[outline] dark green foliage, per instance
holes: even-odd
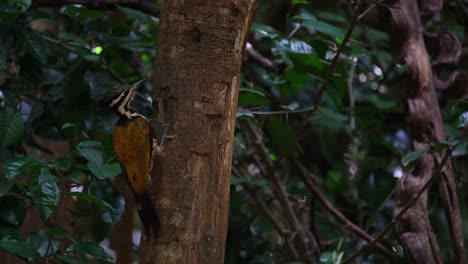
[[[321,254],[312,253],[315,263],[339,263],[366,242],[347,229],[319,203],[300,177],[295,161],[315,175],[315,180],[326,198],[349,219],[373,236],[377,235],[392,218],[393,199],[391,194],[398,177],[412,170],[417,159],[426,153],[438,152],[448,147],[452,148],[456,175],[466,175],[468,144],[468,103],[440,93],[448,142],[439,142],[426,151],[413,151],[408,133],[408,124],[400,105],[400,79],[407,71],[406,66],[397,64],[391,57],[389,36],[384,32],[358,23],[340,56],[334,72],[316,110],[310,111],[338,47],[342,43],[351,21],[348,2],[312,1],[294,0],[286,5],[281,1],[261,1],[249,35],[249,43],[272,64],[266,67],[249,56],[243,65],[239,101],[239,119],[251,122],[266,152],[268,163],[288,195],[288,199],[305,228],[321,239]],[[111,230],[123,214],[125,202],[111,181],[122,172],[113,152],[111,133],[116,116],[100,103],[108,89],[123,82],[130,83],[143,78],[151,79],[156,51],[158,19],[136,10],[118,6],[112,11],[93,10],[77,5],[67,5],[47,12],[31,7],[31,0],[10,0],[0,2],[0,160],[3,166],[3,174],[0,179],[0,248],[24,259],[42,261],[46,258],[70,264],[116,261],[109,252],[116,248],[100,245],[103,240],[112,238]],[[229,225],[225,263],[301,263],[291,255],[286,239],[293,240],[297,234],[293,232],[273,186],[274,182],[266,167],[258,163],[259,152],[242,126],[238,125],[235,137]],[[451,256],[446,220],[442,215],[440,201],[435,200],[430,206],[432,223],[444,256]],[[439,22],[432,26],[452,31],[461,39],[464,35],[464,28],[447,7]],[[29,208],[34,208],[40,214],[41,228],[25,236],[21,228]],[[384,238],[386,246],[404,263],[405,256],[394,233]],[[151,91],[140,89],[140,95],[132,106],[151,115],[151,104],[138,98],[150,98]],[[370,249],[361,254],[361,263],[384,263],[384,259],[377,251]],[[288,234],[282,235],[265,214],[252,194],[256,195]],[[59,211],[67,211],[71,226],[60,226],[57,221]],[[66,209],[60,208],[68,198],[79,205]],[[468,213],[463,209],[463,222],[468,221]],[[460,186],[466,186],[466,179],[460,178]],[[467,200],[466,194],[460,190],[461,198]],[[68,145],[61,152],[60,144]]]
[[[3,166],[3,173],[0,179],[0,248],[27,260],[54,259],[66,263],[88,263],[92,261],[113,261],[108,249],[99,245],[102,240],[111,238],[110,228],[119,221],[125,207],[125,200],[110,182],[122,172],[113,152],[111,130],[117,117],[100,102],[108,89],[118,84],[144,78],[152,71],[156,39],[153,34],[158,27],[158,20],[135,10],[121,7],[112,12],[88,9],[78,5],[70,5],[48,11],[31,7],[32,1],[17,0],[0,2],[0,160]],[[21,227],[32,210],[37,210],[41,219],[35,219],[43,229],[35,230],[27,236],[23,235]],[[65,226],[60,226],[58,218],[64,213],[70,222]],[[137,100],[134,106],[149,109],[148,102]],[[139,90],[142,98],[147,97],[150,91],[144,88]],[[63,208],[70,201],[76,201],[77,207]]]

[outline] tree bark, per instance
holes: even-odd
[[[161,6],[161,12],[155,71],[155,100],[159,100],[161,116],[169,125],[168,132],[173,138],[166,140],[163,151],[156,159],[151,191],[153,200],[160,214],[161,226],[160,235],[154,242],[142,237],[140,263],[223,263],[228,218],[229,198],[232,152],[240,74],[241,59],[248,30],[257,2],[256,0],[218,0],[182,1],[168,0]]]
[[[411,136],[414,149],[425,151],[429,150],[432,144],[446,141],[446,136],[443,127],[442,119],[434,86],[434,77],[423,37],[423,27],[420,19],[421,15],[416,0],[402,0],[393,2],[387,1],[392,20],[391,32],[393,41],[392,46],[396,52],[407,64],[409,76],[402,86],[402,91],[405,109],[408,116]],[[443,263],[437,242],[429,221],[427,205],[427,191],[425,191],[416,202],[411,205],[406,213],[396,220],[399,236],[405,248],[413,263]],[[441,196],[446,214],[452,239],[455,258],[454,263],[465,263],[464,248],[460,211],[452,167],[449,160],[441,172],[439,184]],[[431,180],[434,171],[440,163],[445,153],[426,153],[416,161],[412,170],[399,180],[396,189],[394,215],[398,214],[412,198],[414,194],[419,192],[427,182]],[[426,13],[439,5],[428,6],[425,1],[425,5],[420,9]],[[433,3],[438,1],[426,1]]]

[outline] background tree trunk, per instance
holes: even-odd
[[[257,0],[233,1],[164,1],[161,11],[155,79],[155,99],[160,99],[163,105],[160,109],[162,116],[169,125],[168,134],[175,137],[166,141],[163,155],[157,158],[153,178],[153,199],[160,213],[162,228],[159,238],[155,242],[142,239],[140,263],[223,263],[228,217],[231,164],[241,60],[245,39],[256,4]]]
[[[391,31],[393,43],[392,47],[408,66],[409,75],[401,87],[405,102],[404,106],[408,116],[413,148],[419,151],[428,151],[414,163],[414,168],[401,178],[396,186],[394,216],[399,215],[416,193],[424,189],[430,181],[438,179],[439,188],[453,244],[454,254],[453,263],[465,263],[464,246],[460,211],[452,165],[450,159],[445,165],[443,160],[446,150],[441,153],[430,153],[429,150],[434,143],[447,141],[443,126],[442,119],[434,84],[435,73],[431,70],[437,60],[433,61],[431,65],[423,36],[424,29],[420,17],[422,12],[430,10],[440,12],[442,5],[442,1],[432,1],[430,6],[422,4],[418,9],[418,2],[413,0],[401,0],[389,4],[392,21]],[[428,213],[427,199],[429,187],[419,198],[399,219],[395,219],[399,236],[411,259],[415,263],[443,263],[438,244],[430,223]],[[451,51],[446,51],[445,61],[455,60],[449,56]],[[457,46],[451,42],[452,47]]]

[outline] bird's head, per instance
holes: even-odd
[[[132,114],[130,104],[135,94],[136,90],[141,83],[146,80],[143,79],[131,85],[122,85],[114,87],[107,92],[104,98],[104,103],[119,114],[119,115],[124,116],[124,115],[130,118]]]

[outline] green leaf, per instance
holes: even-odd
[[[4,196],[12,187],[13,186],[12,183],[6,183],[8,184],[2,185],[0,187],[0,198]]]
[[[72,264],[83,264],[88,263],[85,260],[77,258],[76,256],[71,256],[63,253],[59,253],[55,255],[57,258],[65,263]]]
[[[29,53],[38,60],[43,63],[46,63],[48,56],[48,48],[47,43],[40,35],[40,34],[33,30],[27,29],[23,29],[21,32],[24,40],[23,44],[28,52]]]
[[[9,4],[16,8],[22,13],[23,13],[28,10],[28,9],[31,5],[32,0],[9,0]]]
[[[72,127],[76,127],[76,125],[71,123],[64,123],[66,124],[62,125],[61,130],[62,130]]]
[[[101,147],[101,143],[96,141],[85,141],[80,143],[77,147],[77,148],[81,155],[83,155],[88,161],[93,162],[99,167],[102,165],[103,161],[102,154],[102,150],[97,148],[97,147]]]
[[[28,238],[28,243],[32,245],[38,251],[41,256],[42,257],[46,257],[46,252],[49,257],[59,250],[59,241],[51,239],[49,239],[49,237],[45,229],[42,229],[35,232],[31,233],[29,237]]]
[[[39,173],[41,169],[45,167],[45,164],[33,157],[21,157],[23,158],[18,158],[6,161],[4,165],[4,169],[5,177],[10,180],[14,177],[22,173],[26,174],[29,173],[33,174],[34,173]]]
[[[462,156],[467,155],[468,151],[468,141],[465,141],[461,143],[456,145],[452,153],[453,156]]]
[[[136,20],[142,24],[147,24],[149,21],[148,15],[145,14],[145,13],[138,11],[137,10],[124,7],[118,6],[119,10],[120,10],[124,13],[130,18],[132,18]]]
[[[11,197],[6,196],[0,200],[0,221],[14,226],[21,226],[23,222],[26,215],[26,207],[23,200]]]
[[[72,161],[71,159],[67,157],[62,157],[64,158],[59,158],[54,161],[55,166],[59,169],[63,171],[68,170],[70,169],[72,165]]]
[[[96,181],[92,183],[91,182],[89,192],[91,194],[108,203],[112,206],[112,210],[107,207],[100,206],[96,208],[98,209],[100,218],[103,222],[111,224],[115,224],[119,222],[123,213],[125,209],[125,202],[124,198],[120,194],[113,186],[106,181]]]
[[[425,150],[417,150],[419,151],[414,151],[407,154],[403,157],[401,161],[402,163],[405,167],[409,165],[412,162],[416,160],[422,156],[422,155],[428,151]]]
[[[345,35],[343,31],[339,28],[335,26],[325,22],[317,20],[316,17],[310,14],[306,13],[303,13],[299,15],[294,17],[293,16],[293,20],[302,20],[302,24],[305,26],[310,27],[326,35],[330,36],[334,38],[344,38]]]
[[[107,260],[112,260],[112,256],[108,253],[101,247],[95,243],[94,242],[84,241],[79,241],[75,246],[75,250],[81,253],[85,254],[90,255],[97,258]]]
[[[94,204],[106,207],[112,210],[114,210],[114,208],[108,203],[92,195],[86,193],[80,192],[69,192],[68,195],[76,197],[80,199],[85,200]]]
[[[119,163],[117,163],[105,164],[99,167],[96,163],[92,162],[87,162],[87,166],[94,176],[101,180],[107,179],[118,175],[121,174],[121,169]]]
[[[55,180],[55,176],[51,174],[49,170],[44,167],[39,175],[33,175],[30,180],[31,197],[35,203],[38,208],[40,213],[43,220],[47,220],[52,212],[56,208],[58,201],[59,190],[57,184]]]
[[[19,240],[23,238],[23,232],[21,229],[21,227],[13,227],[2,225],[0,229],[0,238],[3,240],[9,239],[10,240]]]
[[[0,249],[2,249],[15,255],[25,258],[32,258],[32,259],[41,257],[40,256],[40,255],[34,247],[30,245],[25,242],[16,240],[0,240]]]
[[[294,131],[291,128],[287,123],[283,121],[277,117],[271,116],[266,119],[265,127],[270,138],[273,144],[277,148],[280,153],[287,156],[293,154],[297,148],[297,144]]]
[[[293,0],[292,3],[294,5],[304,4],[308,4],[308,0]]]
[[[10,108],[0,109],[0,145],[4,147],[12,145],[18,142],[22,138],[24,130],[24,123],[21,114],[17,111]]]

